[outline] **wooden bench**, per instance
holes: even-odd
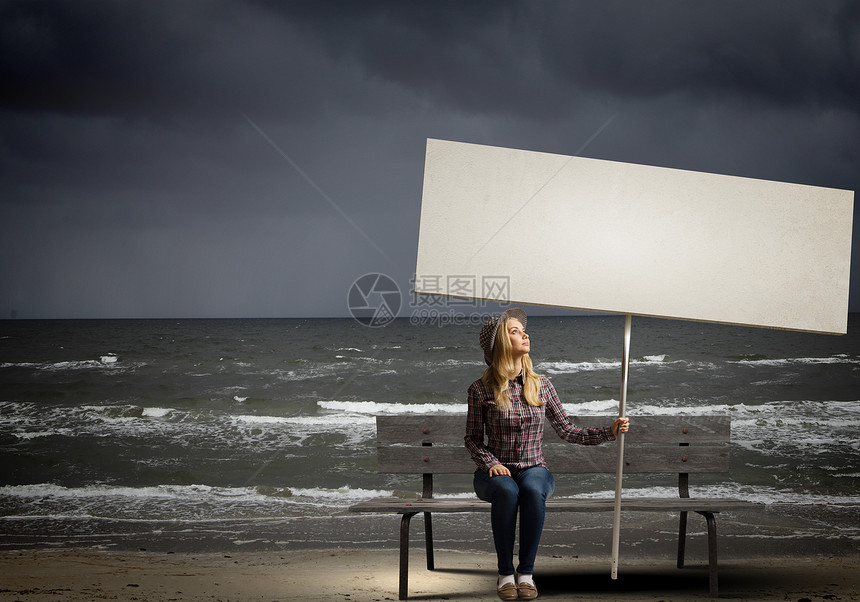
[[[706,498],[690,497],[688,485],[690,473],[727,473],[729,469],[730,418],[726,416],[668,416],[633,417],[630,432],[625,436],[624,474],[664,473],[677,474],[678,497],[652,498],[622,497],[622,512],[678,512],[680,517],[677,559],[678,568],[684,567],[687,517],[689,511],[702,515],[707,523],[710,596],[718,596],[717,536],[715,517],[716,513],[759,507],[756,503],[730,498]],[[407,599],[410,524],[412,517],[419,513],[424,513],[427,569],[434,570],[432,513],[490,512],[490,504],[475,498],[434,498],[434,474],[472,474],[476,467],[464,446],[465,415],[416,415],[412,416],[377,416],[378,468],[380,472],[423,475],[423,490],[419,498],[378,498],[365,501],[349,507],[350,512],[401,514],[399,599]],[[593,446],[572,445],[560,439],[547,424],[544,440],[544,454],[548,465],[553,474],[616,473],[617,447],[614,443]],[[603,498],[551,498],[547,503],[547,512],[610,512],[614,510],[614,496]],[[610,424],[612,417],[572,417],[575,424],[586,426]]]

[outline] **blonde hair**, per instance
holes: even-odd
[[[483,382],[493,390],[495,405],[502,411],[508,411],[513,403],[509,391],[509,381],[514,375],[514,364],[511,345],[506,324],[511,318],[506,318],[498,327],[493,348],[493,362],[485,371],[482,378]],[[525,354],[522,358],[522,369],[524,388],[524,396],[527,403],[532,406],[539,406],[544,405],[540,398],[540,376],[534,371],[529,355]]]

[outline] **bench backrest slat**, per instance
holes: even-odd
[[[729,451],[727,446],[655,446],[638,446],[634,452],[624,454],[625,473],[704,473],[729,472]],[[477,468],[464,446],[413,446],[395,445],[378,447],[379,472],[418,474],[424,473],[445,474],[471,474]],[[550,470],[557,473],[612,473],[616,471],[617,451],[615,445],[585,446],[567,444],[563,446],[545,446],[544,455]]]
[[[652,443],[660,444],[677,443],[715,444],[728,442],[730,438],[730,417],[723,415],[689,416],[662,415],[637,417],[632,418],[631,432],[624,438],[628,445]],[[465,414],[452,415],[415,415],[377,416],[377,437],[380,444],[391,444],[396,443],[462,445],[465,433]],[[585,426],[606,426],[612,422],[614,416],[584,416],[571,418],[575,424]],[[560,440],[547,421],[545,429],[545,444]]]

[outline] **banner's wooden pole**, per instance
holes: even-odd
[[[611,579],[617,579],[620,541],[620,520],[624,446],[624,433],[619,433],[617,439],[617,448],[618,452],[617,463],[613,528],[611,575]],[[621,387],[619,409],[619,417],[624,417],[626,413],[626,404],[630,347],[632,316],[628,313],[625,317],[623,352],[622,357],[622,366]]]

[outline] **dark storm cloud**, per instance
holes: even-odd
[[[186,86],[181,77],[185,58],[196,53],[199,39],[182,35],[182,25],[194,27],[194,21],[182,17],[182,3],[171,8],[176,27],[168,27],[162,5],[135,3],[85,2],[70,3],[40,2],[6,2],[2,8],[2,76],[8,84],[2,94],[3,105],[13,110],[101,115],[134,112],[149,108],[156,110],[173,105]]]
[[[3,106],[16,111],[127,117],[138,115],[189,119],[218,110],[277,105],[280,118],[301,118],[320,108],[321,98],[339,99],[344,86],[334,75],[349,77],[350,71],[331,64],[315,48],[318,41],[283,19],[276,28],[266,21],[271,15],[239,3],[212,3],[14,2],[3,5],[0,73],[7,84],[0,95]]]
[[[414,264],[425,138],[432,137],[572,154],[583,147],[586,156],[844,188],[857,189],[860,160],[860,120],[857,105],[860,64],[860,4],[853,2],[631,2],[609,1],[563,2],[299,2],[219,0],[210,2],[0,1],[0,211],[0,316],[14,306],[24,315],[343,315],[345,294],[353,279],[368,271],[388,271],[406,289]]]
[[[854,110],[860,87],[857,65],[860,60],[860,5],[849,2],[581,2],[557,3],[475,2],[270,2],[222,3],[8,2],[0,18],[0,73],[7,84],[0,93],[1,105],[11,110],[186,120],[240,110],[283,120],[310,119],[326,108],[373,112],[387,108],[381,82],[444,107],[479,113],[503,112],[551,120],[578,110],[583,95],[594,93],[630,99],[685,94],[700,100],[724,101],[739,97],[776,105],[814,105]]]
[[[351,87],[377,78],[471,111],[503,110],[531,114],[536,105],[569,110],[578,93],[594,90],[625,97],[651,97],[677,93],[723,97],[750,95],[777,104],[817,103],[854,109],[860,82],[856,67],[860,58],[860,5],[850,2],[581,2],[555,3],[473,2],[282,2],[139,3],[135,2],[6,2],[0,19],[0,73],[6,83],[0,96],[3,106],[14,110],[101,114],[185,114],[246,106],[277,107],[282,118],[306,116],[327,104],[360,102],[361,93]]]
[[[5,2],[0,17],[0,75],[7,84],[0,93],[1,106],[15,111],[146,119],[166,127],[194,127],[196,120],[206,120],[206,127],[222,122],[226,112],[235,118],[239,109],[295,121],[308,118],[326,107],[326,99],[350,98],[351,72],[330,63],[315,47],[317,42],[286,22],[273,23],[266,12],[240,2],[125,2],[84,1],[67,3],[45,2]]]
[[[536,107],[555,107],[551,115],[571,110],[577,103],[567,101],[586,91],[598,91],[617,96],[648,98],[680,93],[703,97],[753,96],[776,104],[821,103],[855,109],[860,80],[856,67],[860,58],[860,5],[849,2],[762,1],[708,3],[677,1],[640,2],[618,1],[552,3],[482,2],[408,2],[328,3],[326,11],[308,2],[262,3],[288,21],[310,26],[334,56],[358,62],[367,73],[432,96],[463,109],[478,111],[504,110],[532,115]]]
[[[615,9],[586,11],[577,18],[575,5],[567,5],[567,16],[555,22],[573,25],[572,29],[554,28],[551,35],[542,38],[542,56],[554,74],[570,81],[619,95],[638,97],[655,97],[682,92],[702,99],[713,98],[751,97],[777,105],[816,102],[846,106],[854,111],[858,88],[857,64],[860,59],[860,43],[857,38],[860,14],[855,3],[831,3],[787,2],[654,2],[614,4]]]

